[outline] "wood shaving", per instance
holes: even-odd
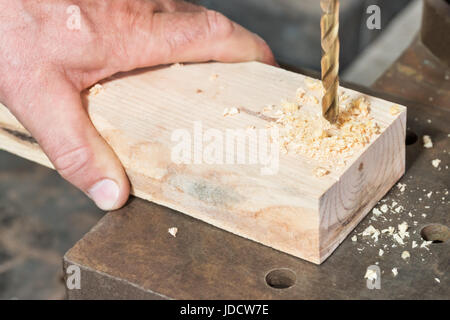
[[[384,229],[380,232],[384,233],[387,233],[391,235],[393,235],[395,231],[395,228],[391,226],[386,229]]]
[[[440,283],[441,282],[439,278],[434,278],[434,280],[438,283]]]
[[[409,227],[407,223],[408,222],[403,222],[403,223],[398,225],[398,227],[399,233],[398,231],[399,236],[403,239],[406,237],[409,237],[409,232],[407,232],[407,231]]]
[[[378,208],[374,208],[372,211],[373,214],[377,216],[380,216],[382,213]]]
[[[385,204],[383,204],[380,209],[383,213],[389,212],[388,211],[389,209],[387,205]]]
[[[182,66],[183,68],[183,64],[179,63],[175,63],[171,65],[170,68],[177,69],[181,68]]]
[[[400,213],[404,208],[401,206],[398,207],[393,210],[397,213]]]
[[[425,248],[423,249],[429,250],[428,246],[433,242],[431,241],[423,241],[421,245],[420,244],[420,248]]]
[[[168,229],[168,233],[172,235],[174,237],[176,237],[177,231],[178,233],[178,228],[174,227],[172,227]]]
[[[306,93],[304,89],[302,88],[298,88],[296,92],[296,100],[297,104],[302,105],[306,103],[306,101],[305,96],[306,98]]]
[[[377,273],[376,271],[371,269],[367,269],[366,273],[364,277],[364,278],[368,279],[372,281],[376,280],[378,277]]]
[[[418,246],[416,241],[412,241],[411,247],[414,249],[415,248]]]
[[[400,191],[402,193],[404,192],[406,188],[406,184],[399,183],[398,182],[397,187]]]
[[[379,256],[383,256],[384,252],[384,250],[380,249],[379,250]]]
[[[390,111],[390,114],[394,116],[399,114],[400,112],[400,108],[397,106],[395,105],[391,107],[389,113]]]
[[[89,93],[95,96],[96,95],[97,95],[103,91],[104,89],[102,85],[97,83],[98,84],[96,84],[92,87],[89,89]]]
[[[394,235],[393,233],[393,237],[395,241],[401,245],[404,245],[405,244],[403,240],[399,235],[400,234],[395,233]]]
[[[398,274],[398,269],[397,268],[393,268],[392,271],[392,272],[395,278]]]
[[[380,236],[380,231],[372,226],[371,224],[370,226],[365,229],[362,233],[363,236],[369,236],[374,239],[375,242],[379,241],[378,240],[379,234]]]
[[[317,177],[322,177],[329,174],[330,173],[329,170],[326,169],[321,167],[316,167],[313,171],[314,175]]]
[[[323,91],[324,89],[321,81],[319,80],[308,78],[307,77],[304,81],[304,82],[309,90],[321,90]]]
[[[403,251],[401,255],[401,258],[404,260],[408,260],[410,257],[410,253],[407,251]]]
[[[277,120],[268,127],[277,127],[279,131],[279,141],[280,149],[290,154],[296,154],[304,156],[312,160],[321,167],[331,171],[344,166],[377,136],[381,133],[380,127],[370,114],[370,103],[363,97],[341,104],[338,119],[335,124],[330,124],[321,114],[320,100],[314,95],[306,93],[301,87],[296,93],[296,102],[283,101],[274,113]],[[310,90],[323,89],[321,81],[308,79],[304,81]],[[262,112],[269,111],[267,105]],[[307,104],[312,101],[313,105]]]
[[[228,116],[232,116],[240,113],[240,110],[237,108],[234,107],[230,108],[225,108],[223,112],[223,116],[225,117]]]
[[[283,101],[281,105],[284,113],[293,113],[297,111],[298,111],[299,107],[300,106],[296,103],[285,101]]]
[[[352,236],[351,240],[354,242],[358,241],[357,240],[357,236],[355,235],[353,236]]]
[[[436,159],[432,160],[432,163],[433,167],[438,168],[441,162],[441,160],[439,159]]]
[[[433,147],[433,143],[430,136],[428,135],[424,135],[423,138],[423,146],[426,148],[431,148]]]
[[[274,107],[275,106],[269,105],[267,106],[266,106],[263,108],[263,112],[266,113],[272,111],[273,111]]]

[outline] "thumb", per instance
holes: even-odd
[[[130,187],[127,177],[121,164],[114,152],[98,133],[92,124],[82,104],[79,92],[65,81],[55,81],[57,86],[42,93],[35,98],[32,104],[24,105],[14,108],[13,112],[22,123],[36,139],[60,175],[87,194],[96,204],[100,208],[104,210],[112,210],[117,209],[124,205],[128,198]]]

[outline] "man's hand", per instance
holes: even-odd
[[[120,71],[126,71],[141,67],[180,62],[197,62],[213,60],[227,62],[258,60],[270,64],[276,64],[271,51],[262,39],[216,12],[181,1],[165,0],[51,0],[44,1],[23,0],[0,0],[0,99],[36,139],[61,175],[92,198],[102,210],[118,209],[127,201],[130,188],[127,177],[117,157],[93,127],[80,99],[80,92],[102,79]]]

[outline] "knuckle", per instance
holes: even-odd
[[[209,28],[209,32],[216,37],[225,38],[229,37],[233,33],[234,29],[234,25],[232,21],[222,14],[216,11],[212,10],[206,10],[205,13]]]
[[[82,146],[80,147],[72,148],[66,151],[56,154],[53,161],[55,168],[63,178],[69,180],[80,174],[85,174],[87,169],[92,161],[93,159],[93,154],[87,146]]]

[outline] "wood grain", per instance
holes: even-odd
[[[400,113],[394,116],[389,113],[392,103],[373,97],[365,96],[372,106],[371,114],[382,127],[382,134],[350,161],[342,169],[320,178],[312,174],[315,164],[305,157],[280,154],[278,174],[261,176],[261,166],[245,164],[224,165],[216,164],[175,164],[171,158],[171,148],[175,145],[171,138],[173,130],[186,129],[192,133],[194,122],[201,121],[204,130],[214,128],[224,132],[228,128],[265,128],[269,120],[259,113],[265,105],[279,104],[282,99],[294,100],[296,88],[305,87],[305,76],[254,62],[233,64],[212,63],[153,68],[117,75],[103,82],[103,90],[97,94],[85,95],[85,103],[93,124],[118,155],[128,174],[134,195],[180,211],[218,227],[315,263],[323,262],[356,225],[401,176],[405,169],[405,152],[406,108],[400,106]],[[0,148],[49,167],[53,166],[29,134],[4,107],[0,105]],[[223,118],[223,109],[237,106],[242,112],[235,116]],[[347,94],[354,98],[363,94],[347,89]]]

